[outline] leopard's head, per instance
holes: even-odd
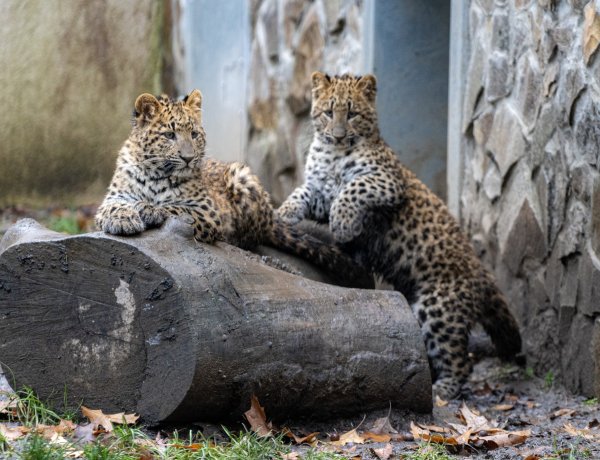
[[[322,142],[341,148],[352,147],[364,139],[368,139],[379,135],[376,108],[376,78],[372,75],[359,76],[345,75],[332,77],[320,72],[313,72],[312,77],[312,104],[311,115],[316,133]]]
[[[205,152],[205,134],[201,121],[201,111],[202,95],[197,88],[181,100],[175,101],[164,95],[156,97],[147,93],[142,94],[136,99],[133,117],[133,128],[130,140],[138,149],[133,149],[136,163],[145,169],[152,178],[162,178],[166,177],[181,178],[191,177],[201,166],[201,162]]]

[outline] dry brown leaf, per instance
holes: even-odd
[[[429,442],[445,444],[456,445],[457,443],[455,437],[445,437],[442,435],[434,433],[433,434],[428,430],[422,428],[411,422],[411,432],[415,440],[421,440]]]
[[[21,438],[29,432],[28,428],[21,426],[12,427],[7,424],[0,423],[0,436],[8,441],[12,441]]]
[[[459,410],[459,415],[469,429],[470,428],[475,432],[482,430],[487,430],[490,428],[495,428],[495,424],[489,422],[486,417],[482,416],[478,413],[472,410],[463,402]]]
[[[58,425],[46,425],[40,424],[35,426],[32,430],[46,439],[52,440],[57,436],[61,436],[67,433],[72,433],[76,428],[76,424],[68,420],[61,420]]]
[[[319,432],[314,432],[302,437],[296,435],[288,428],[283,428],[282,433],[289,438],[293,439],[296,444],[307,444],[314,447],[318,442],[317,435],[318,437]]]
[[[451,431],[450,429],[441,427],[436,425],[431,425],[419,424],[417,425],[423,429],[439,433],[446,433],[450,435]]]
[[[514,409],[514,405],[512,404],[499,404],[491,407],[492,410],[503,411],[508,411]]]
[[[491,449],[510,446],[515,446],[523,443],[529,438],[531,434],[531,430],[522,430],[524,431],[512,432],[506,432],[490,436],[482,436],[478,438],[485,441],[485,448]]]
[[[362,435],[365,440],[367,440],[375,442],[388,442],[392,439],[390,434],[383,434],[375,433],[368,431],[370,432],[366,432]]]
[[[392,454],[393,453],[393,449],[392,445],[388,443],[384,447],[377,449],[372,449],[372,451],[376,456],[378,459],[383,460],[388,460]]]
[[[14,414],[17,408],[17,399],[9,398],[11,399],[4,399],[0,400],[0,414]]]
[[[296,452],[291,452],[286,454],[282,453],[281,454],[281,460],[299,460],[300,458],[300,454]]]
[[[435,407],[444,407],[448,405],[448,401],[441,398],[437,395],[435,397],[434,403]]]
[[[266,416],[264,409],[260,404],[257,397],[254,395],[252,395],[251,400],[251,408],[244,413],[246,418],[250,424],[251,428],[257,435],[262,437],[273,436],[272,429],[272,424],[267,423]]]
[[[568,409],[564,408],[566,409],[561,409],[554,412],[550,415],[550,419],[552,420],[559,417],[571,417],[574,413],[575,415],[575,410],[572,409]]]
[[[111,432],[113,429],[113,423],[122,424],[133,424],[138,420],[139,416],[132,414],[119,413],[115,414],[104,414],[102,410],[98,410],[90,409],[84,406],[81,406],[81,410],[83,415],[88,418],[96,430],[98,426],[102,426],[107,432]]]
[[[74,432],[73,437],[77,442],[81,444],[94,442],[96,438],[96,432],[94,424],[90,423],[86,425],[79,425],[75,428]]]
[[[331,441],[330,444],[337,446],[343,446],[350,443],[359,444],[364,444],[365,440],[363,436],[358,433],[357,428],[349,431],[345,433],[340,435],[339,440],[335,441]]]
[[[600,433],[596,430],[585,429],[581,429],[574,427],[571,423],[566,423],[564,426],[565,431],[570,434],[576,436],[580,436],[586,439],[600,439]]]
[[[376,419],[372,426],[368,431],[375,434],[396,434],[399,432],[393,428],[389,419],[389,414],[388,416]]]

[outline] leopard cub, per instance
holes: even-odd
[[[118,153],[116,169],[106,195],[96,214],[96,225],[105,232],[120,235],[132,235],[160,225],[170,215],[190,216],[193,223],[195,239],[205,243],[212,243],[218,240],[249,249],[263,243],[307,259],[327,269],[337,272],[342,268],[355,264],[340,250],[294,228],[274,217],[270,197],[258,179],[245,164],[236,162],[228,163],[205,157],[206,137],[201,118],[202,95],[199,90],[194,90],[182,100],[173,100],[164,95],[156,97],[146,93],[140,95],[135,102],[132,132]]]
[[[471,370],[467,349],[469,331],[475,323],[481,323],[492,339],[500,356],[508,359],[520,351],[521,341],[518,326],[490,273],[484,269],[467,238],[443,202],[400,162],[396,155],[380,136],[376,108],[376,78],[371,75],[360,77],[348,75],[331,77],[316,71],[312,77],[312,103],[311,114],[315,132],[305,166],[305,182],[290,195],[278,210],[279,217],[292,225],[306,218],[328,223],[336,243],[373,273],[405,295],[420,324],[435,380],[433,392],[444,398],[456,397]]]

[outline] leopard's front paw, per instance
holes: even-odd
[[[363,222],[362,215],[358,213],[351,207],[344,207],[339,204],[332,206],[330,218],[330,229],[336,242],[341,243],[346,243],[358,237],[363,231]]]
[[[96,225],[104,232],[117,235],[131,235],[140,233],[145,230],[145,226],[139,214],[135,209],[127,207],[114,207],[103,210],[96,217]]]
[[[275,211],[276,217],[280,218],[284,222],[288,224],[295,225],[303,219],[303,213],[302,206],[297,203],[289,201],[286,201]]]
[[[135,206],[135,208],[138,212],[143,222],[147,228],[157,227],[163,224],[168,216],[168,212],[164,208],[153,206],[147,203],[140,203]]]

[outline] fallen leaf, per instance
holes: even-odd
[[[119,413],[115,414],[104,414],[102,410],[98,410],[90,409],[84,406],[81,406],[82,414],[89,419],[91,424],[96,428],[101,425],[107,432],[111,432],[113,429],[113,423],[122,424],[133,424],[138,420],[139,416],[132,414]]]
[[[11,399],[4,399],[0,400],[0,414],[14,414],[17,408],[17,400],[13,398],[9,398]]]
[[[94,442],[96,438],[96,430],[94,424],[90,423],[85,425],[78,425],[75,429],[73,435],[74,440],[81,444],[85,444]]]
[[[357,428],[351,430],[345,433],[340,435],[339,440],[329,442],[333,445],[338,446],[343,446],[350,443],[359,444],[364,444],[365,440],[364,437],[357,432]]]
[[[459,417],[463,420],[467,427],[471,429],[475,432],[482,430],[488,430],[491,428],[495,428],[495,425],[490,423],[485,417],[472,410],[463,402],[459,410]]]
[[[302,437],[297,436],[288,428],[283,428],[282,433],[289,438],[293,439],[296,444],[306,444],[310,445],[314,447],[318,441],[317,437],[320,432],[314,432]]]
[[[575,415],[575,410],[571,409],[561,409],[554,412],[550,415],[550,419],[552,420],[559,417],[571,417],[574,413]]]
[[[485,446],[489,449],[493,449],[501,447],[514,446],[524,443],[531,435],[531,430],[525,430],[517,432],[506,432],[491,436],[484,436],[478,437],[486,442]],[[493,445],[488,445],[488,443],[493,443]]]
[[[61,420],[58,425],[47,425],[39,424],[32,428],[32,431],[42,436],[43,438],[51,440],[57,436],[61,436],[67,433],[71,433],[76,429],[76,425],[72,422],[68,420]]]
[[[436,408],[437,407],[444,407],[448,405],[448,401],[441,398],[437,395],[436,394],[434,402]]]
[[[388,443],[384,447],[377,449],[372,449],[372,451],[376,456],[378,459],[383,460],[388,460],[392,454],[393,453],[393,449],[392,445]]]
[[[281,460],[299,460],[300,458],[300,457],[299,453],[295,452],[291,452],[286,454],[282,453],[281,454]]]
[[[257,397],[254,395],[252,395],[251,400],[251,408],[244,413],[246,418],[250,424],[251,428],[258,436],[262,437],[273,436],[271,423],[267,423],[266,416],[264,409],[260,404]]]
[[[411,432],[415,440],[422,440],[428,442],[456,445],[457,444],[456,440],[452,437],[446,437],[440,434],[432,433],[428,430],[420,427],[412,422],[411,421],[410,429],[411,427]]]
[[[4,438],[5,440],[10,441],[18,439],[22,437],[28,433],[29,429],[21,426],[11,427],[8,424],[0,423],[0,436]]]
[[[597,428],[599,425],[600,427],[600,422],[595,418],[593,420],[588,423],[587,428],[590,429]]]
[[[572,424],[568,423],[564,425],[565,431],[570,434],[576,436],[580,436],[587,439],[600,439],[600,432],[597,430],[583,429],[575,428]]]
[[[366,432],[362,435],[365,440],[369,440],[375,442],[388,442],[392,439],[390,434],[383,434],[375,433],[368,431],[370,432]]]
[[[514,409],[514,405],[512,404],[499,404],[491,407],[492,410],[503,411],[508,411]]]

